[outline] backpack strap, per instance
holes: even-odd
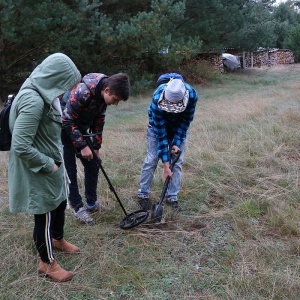
[[[161,75],[158,79],[156,83],[156,85],[157,87],[162,84],[168,83],[170,80],[175,79],[179,79],[183,81],[184,83],[184,80],[182,76],[183,75],[181,75],[177,73],[166,73],[162,75]]]

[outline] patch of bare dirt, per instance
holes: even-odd
[[[156,234],[170,232],[176,233],[185,232],[197,232],[207,227],[206,223],[199,220],[192,220],[194,221],[190,221],[183,223],[178,224],[178,222],[170,221],[163,221],[159,223],[153,223],[149,222],[144,224],[141,226],[137,227],[137,231],[149,234]]]

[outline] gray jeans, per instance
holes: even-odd
[[[147,154],[142,167],[140,178],[140,188],[137,192],[138,198],[148,198],[150,194],[151,188],[151,184],[153,180],[154,174],[158,164],[159,158],[157,155],[157,143],[156,136],[152,127],[148,127],[147,134]],[[180,156],[173,169],[173,173],[172,178],[169,183],[168,188],[166,193],[166,197],[172,201],[178,200],[178,194],[180,190],[181,185],[182,167],[185,152],[186,148],[186,139],[179,147],[182,152]]]

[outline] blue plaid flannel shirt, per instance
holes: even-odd
[[[178,146],[179,147],[186,138],[187,131],[193,119],[198,97],[197,93],[193,87],[186,83],[184,84],[189,91],[189,98],[188,102],[187,107],[183,112],[179,113],[169,113],[160,109],[157,105],[159,99],[162,92],[164,91],[166,84],[160,85],[154,92],[152,97],[152,101],[148,109],[149,125],[152,126],[156,135],[157,143],[157,156],[161,159],[163,163],[170,161],[169,154],[169,144]]]

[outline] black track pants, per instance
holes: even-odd
[[[33,238],[41,260],[46,263],[51,263],[54,259],[52,247],[52,238],[59,240],[59,239],[63,238],[64,233],[65,211],[67,201],[65,200],[54,210],[50,212],[44,214],[40,214],[34,215],[34,220],[35,222],[33,234]]]

